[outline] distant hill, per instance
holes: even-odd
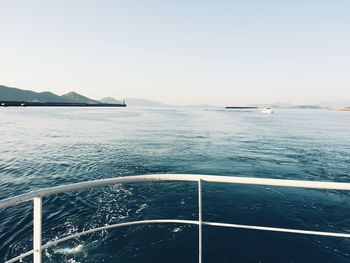
[[[318,103],[321,107],[328,108],[341,108],[350,107],[350,100],[341,100],[337,101],[327,101]]]
[[[72,91],[68,93],[61,96],[63,98],[70,102],[85,103],[100,103],[99,101],[93,100],[89,98]]]
[[[129,107],[165,107],[170,106],[165,104],[164,104],[160,102],[149,100],[137,98],[127,98],[126,97],[125,102]]]
[[[255,106],[261,108],[268,107],[275,108],[292,109],[322,109],[322,107],[318,105],[296,105],[289,103],[279,102],[281,103],[263,104],[254,104],[249,106]]]
[[[38,102],[50,102],[73,103],[100,103],[97,101],[81,95],[75,92],[70,92],[61,96],[55,94],[51,92],[36,92],[28,90],[24,90],[0,85],[0,101],[15,101]]]
[[[317,105],[297,105],[290,108],[301,109],[321,109],[323,108]]]
[[[112,97],[106,97],[99,100],[99,101],[103,103],[119,104],[122,104],[122,101],[116,99]]]
[[[195,108],[206,108],[204,109],[209,108],[221,108],[223,107],[207,104],[197,104],[193,105],[188,105],[184,107]]]
[[[247,106],[253,106],[261,108],[269,107],[276,108],[291,108],[296,106],[290,103],[281,102],[277,102],[275,103],[267,103],[251,104]]]
[[[28,90],[24,90],[0,85],[0,100],[15,101],[27,101],[34,102],[32,101],[49,102],[67,102],[67,99],[50,92],[43,92],[39,93]]]

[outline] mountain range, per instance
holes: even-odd
[[[0,84],[0,101],[15,101],[38,102],[48,102],[71,103],[99,103],[120,104],[123,102],[112,97],[106,97],[99,100],[95,100],[82,95],[72,91],[60,96],[51,92],[35,92],[30,90],[26,90],[4,86]],[[128,98],[124,101],[128,106],[145,107],[163,107],[170,106],[160,102],[149,100],[137,98]]]
[[[36,92],[28,90],[24,90],[0,85],[0,101],[15,101],[38,102],[48,102],[71,103],[100,103],[99,101],[88,98],[75,92],[70,92],[61,96],[55,94],[51,92]]]

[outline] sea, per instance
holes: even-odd
[[[275,109],[274,114],[264,114],[257,110],[239,111],[216,108],[184,108],[180,107],[158,108],[63,108],[9,107],[0,109],[0,199],[43,188],[106,178],[163,173],[190,174],[346,182],[350,182],[350,113],[325,110]],[[60,194],[43,198],[43,244],[82,231],[110,224],[147,219],[179,219],[198,220],[197,184],[192,182],[149,182],[104,187]],[[350,233],[350,193],[342,191],[240,185],[203,182],[203,221],[345,233]],[[198,262],[198,226],[181,224],[151,224],[124,227],[101,231],[67,241],[43,251],[43,262],[126,262],[130,263],[139,262]],[[350,239],[344,238],[203,226],[203,263],[252,262],[261,263],[270,262],[350,262]],[[33,202],[27,202],[0,210],[0,263],[32,249],[33,229]],[[30,255],[21,262],[34,261]]]

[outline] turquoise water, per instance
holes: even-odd
[[[40,188],[96,179],[120,176],[156,173],[191,173],[350,182],[350,113],[319,110],[278,110],[272,115],[266,115],[259,112],[229,111],[219,109],[151,108],[101,109],[77,108],[0,108],[0,199]],[[161,218],[195,219],[198,215],[196,185],[192,183],[147,183],[135,185],[116,186],[65,194],[44,198],[43,223],[44,243],[72,233],[103,225],[134,220]],[[210,221],[340,232],[350,232],[350,194],[344,192],[227,185],[205,183],[203,197],[204,219]],[[197,230],[196,226],[176,225],[147,225],[129,227],[96,233],[67,242],[44,252],[44,262],[197,262]],[[204,227],[203,262],[348,262],[350,257],[350,241],[346,239]],[[29,202],[18,206],[0,210],[0,262],[31,249],[32,231],[32,207]],[[32,262],[30,257],[24,262]]]

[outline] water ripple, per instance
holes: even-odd
[[[194,173],[350,182],[350,115],[324,111],[277,111],[273,116],[266,116],[256,112],[241,112],[174,108],[164,109],[62,109],[27,109],[1,110],[0,199],[41,188],[109,177],[154,173]],[[169,183],[114,186],[63,194],[43,198],[43,231],[44,243],[75,233],[103,225],[142,219],[163,218],[193,219],[197,218],[196,185],[183,183]],[[349,194],[344,192],[260,187],[255,188],[214,185],[204,185],[204,206],[206,220],[330,231],[350,231]],[[139,226],[98,232],[68,241],[45,251],[45,262],[150,262],[154,261],[165,262],[169,257],[178,262],[183,261],[182,254],[196,262],[196,228],[192,226],[164,225],[158,226]],[[206,243],[205,257],[211,262],[222,262],[231,257],[232,246],[240,249],[241,256],[235,254],[236,262],[248,262],[254,254],[248,249],[258,244],[265,253],[257,253],[252,261],[273,262],[282,258],[287,262],[304,262],[300,254],[305,254],[304,261],[323,262],[347,262],[350,253],[348,241],[323,238],[276,236],[260,233],[233,232],[207,229],[205,233]],[[0,210],[0,262],[32,248],[32,205],[28,203]],[[280,252],[276,253],[271,247],[278,247]]]

